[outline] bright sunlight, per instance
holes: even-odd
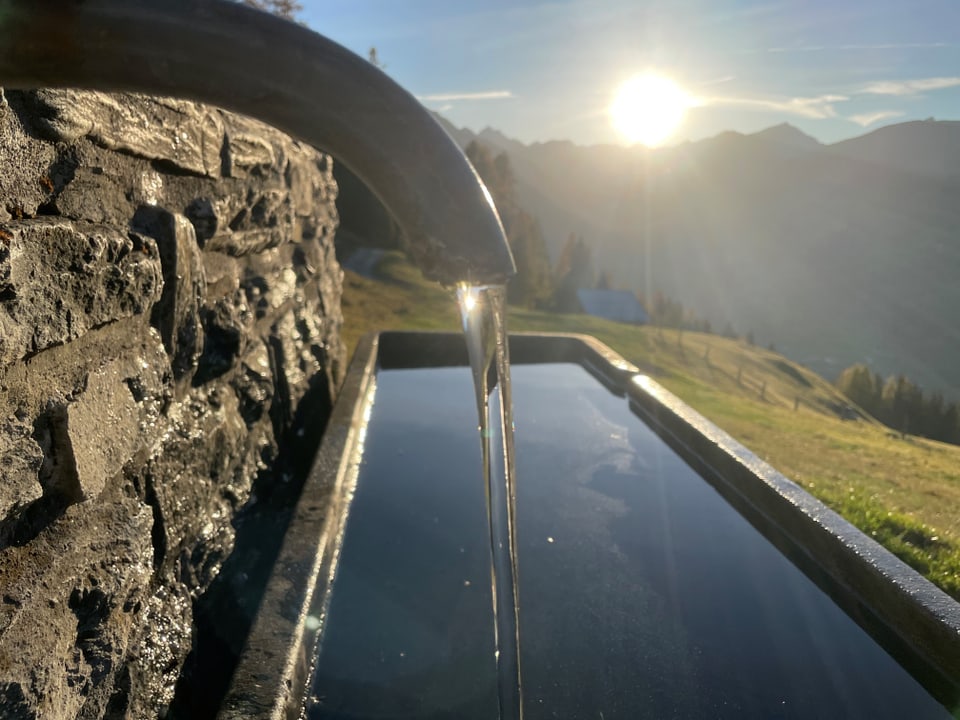
[[[630,143],[639,142],[648,147],[658,147],[673,135],[684,119],[687,109],[693,105],[692,98],[674,81],[661,75],[650,73],[631,78],[620,86],[608,111],[614,128]]]

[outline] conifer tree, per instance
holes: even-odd
[[[881,411],[881,401],[882,383],[878,383],[877,378],[865,364],[858,364],[847,368],[842,372],[836,383],[837,388],[852,401],[868,413],[878,418]]]
[[[555,267],[554,278],[555,287],[554,300],[554,307],[559,312],[576,312],[580,310],[579,300],[577,296],[577,290],[583,288],[590,288],[594,286],[594,275],[590,248],[581,236],[571,233],[563,247]]]
[[[517,267],[517,274],[508,285],[508,302],[527,307],[545,307],[553,293],[549,259],[544,238],[538,221],[521,208],[516,198],[515,181],[508,154],[502,152],[495,157],[486,146],[473,140],[464,151],[488,189],[500,215]]]
[[[279,16],[289,20],[295,20],[297,15],[303,10],[302,5],[295,0],[243,0],[244,4]]]

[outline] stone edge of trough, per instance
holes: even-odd
[[[645,374],[634,376],[625,388],[632,408],[689,463],[734,504],[737,509],[853,617],[892,650],[916,654],[922,671],[933,671],[943,676],[942,694],[955,695],[960,684],[960,604],[886,549]]]
[[[375,332],[362,338],[351,361],[312,466],[291,519],[258,612],[246,640],[227,693],[216,718],[220,720],[299,717],[306,683],[311,675],[315,645],[321,635],[356,480],[362,446],[374,392],[379,339]]]

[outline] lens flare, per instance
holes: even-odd
[[[476,287],[462,285],[458,287],[458,297],[463,309],[468,313],[472,312],[476,306],[478,301],[478,288]]]

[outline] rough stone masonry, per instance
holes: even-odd
[[[138,96],[68,91],[0,92],[0,718],[147,718],[164,716],[183,687],[184,665],[197,667],[204,650],[200,637],[219,613],[207,600],[246,523],[295,470],[284,458],[308,452],[296,444],[315,434],[340,380],[343,352],[339,337],[341,278],[333,247],[336,190],[329,158],[255,121],[194,103]],[[241,595],[247,574],[233,571],[219,599]],[[308,428],[301,401],[306,395],[317,409]]]

